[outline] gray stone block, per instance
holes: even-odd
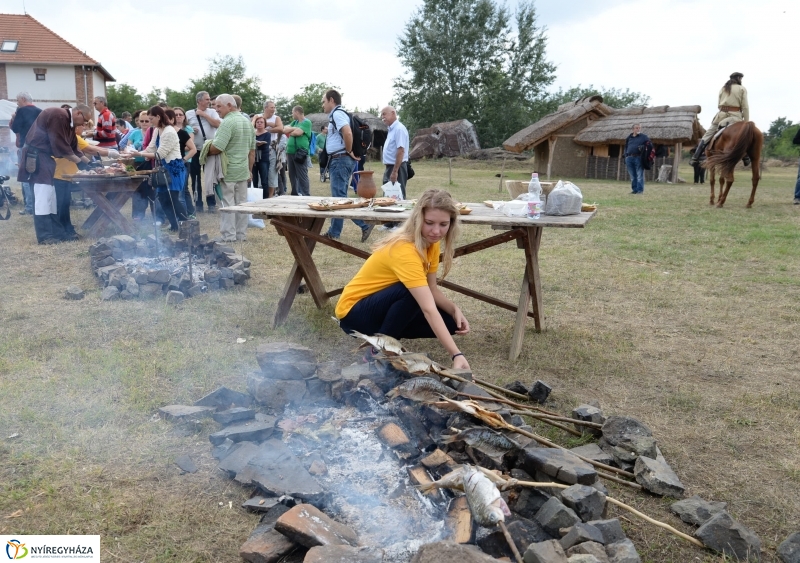
[[[85,294],[83,290],[79,286],[72,285],[67,288],[64,295],[65,299],[74,300],[80,300],[84,298]]]
[[[582,484],[589,485],[597,480],[597,473],[591,465],[581,460],[568,451],[552,448],[527,447],[521,454],[523,468],[530,474],[540,471],[558,480],[568,484]]]
[[[147,284],[139,286],[140,290],[140,297],[143,299],[153,299],[159,297],[163,294],[162,285],[155,283],[147,283]]]
[[[590,486],[576,484],[562,491],[561,496],[562,503],[573,510],[583,522],[587,522],[603,518],[606,507],[606,496],[601,492]]]
[[[190,456],[186,455],[181,455],[175,459],[175,464],[183,471],[187,473],[195,473],[199,470],[196,465],[193,461]]]
[[[128,292],[134,297],[138,297],[140,293],[140,287],[131,277],[129,281],[126,285],[124,289]]]
[[[597,520],[587,522],[599,530],[603,536],[604,544],[609,545],[624,540],[626,536],[618,519],[614,518],[615,519]]]
[[[568,563],[600,563],[600,561],[595,555],[591,554],[574,554],[568,557]]]
[[[246,486],[255,485],[269,496],[281,496],[286,495],[309,502],[320,501],[325,491],[282,441],[274,439],[270,439],[259,447],[258,453],[249,459],[247,465],[236,474],[235,480]]]
[[[657,460],[644,456],[640,456],[636,461],[634,468],[635,477],[637,482],[649,491],[655,494],[663,496],[669,496],[679,498],[684,496],[685,488],[676,475],[668,465]]]
[[[248,377],[247,383],[248,389],[255,399],[260,403],[268,407],[277,411],[281,411],[287,406],[291,404],[301,404],[306,394],[306,385],[304,381],[290,380],[278,380],[266,378],[256,373],[251,373]]]
[[[203,397],[194,403],[197,406],[206,406],[213,407],[218,410],[226,410],[232,407],[250,407],[253,403],[253,399],[251,395],[232,390],[226,387],[221,386]]]
[[[564,505],[556,498],[553,497],[548,500],[536,514],[535,519],[547,533],[554,537],[560,537],[559,530],[562,528],[569,528],[581,522],[579,518],[574,511]]]
[[[632,461],[639,456],[644,456],[654,459],[656,458],[656,442],[649,427],[632,417],[610,416],[603,425],[602,435],[605,442],[620,449],[622,453],[626,452],[631,456],[624,461]]]
[[[451,541],[442,541],[423,545],[410,561],[410,563],[447,563],[451,562],[466,563],[496,563],[496,559],[484,553],[474,545],[464,545]]]
[[[670,510],[681,518],[684,522],[698,526],[703,524],[714,515],[725,510],[728,504],[724,502],[711,502],[707,501],[696,495],[689,498],[684,499],[674,503],[670,506]]]
[[[235,284],[233,279],[223,278],[222,277],[219,281],[219,288],[222,289],[227,290],[233,288]]]
[[[203,293],[203,284],[197,283],[189,288],[187,292],[188,296],[191,297],[195,297]]]
[[[580,421],[589,422],[600,424],[604,423],[606,419],[602,412],[599,408],[586,404],[582,404],[572,410],[572,418]],[[589,433],[596,436],[602,436],[602,431],[598,428],[587,427],[576,423],[575,426],[578,431]]]
[[[285,342],[274,342],[260,345],[257,349],[256,359],[263,372],[267,370],[269,365],[274,362],[287,362],[292,363],[299,362],[316,363],[316,358],[314,352],[309,348],[297,344]]]
[[[800,563],[800,533],[796,532],[790,535],[786,540],[779,545],[777,552],[778,556],[783,563]]]
[[[132,275],[137,284],[142,285],[148,283],[148,273],[141,271],[135,271]]]
[[[603,543],[603,537],[601,532],[593,526],[585,523],[578,523],[571,527],[565,536],[561,538],[560,542],[565,551],[574,546],[581,543],[588,542]]]
[[[601,543],[589,541],[575,545],[566,552],[570,559],[570,563],[574,563],[571,558],[572,556],[582,554],[593,555],[599,563],[610,563],[605,547]]]
[[[226,425],[237,422],[255,419],[255,411],[252,409],[244,407],[235,407],[230,409],[214,413],[211,417],[220,424]]]
[[[626,539],[616,542],[606,546],[606,552],[611,563],[641,563],[641,560],[632,541],[626,538]]]
[[[228,427],[218,432],[212,434],[208,437],[212,444],[218,445],[228,439],[234,442],[248,441],[257,442],[263,441],[270,437],[274,431],[275,417],[268,417],[268,420],[262,421],[255,421],[251,423],[242,424]]]
[[[120,292],[118,288],[114,286],[108,286],[103,289],[101,295],[101,301],[107,301],[114,300],[119,298],[119,294]]]
[[[167,419],[176,421],[180,420],[204,418],[209,416],[213,410],[207,407],[199,406],[177,405],[170,405],[159,408],[160,415]]]
[[[591,443],[573,448],[572,447],[569,451],[575,454],[600,463],[607,464],[614,464],[614,458],[603,450],[595,443]]]
[[[274,361],[261,370],[264,376],[271,379],[292,380],[303,380],[313,376],[317,369],[317,364],[312,362],[298,361],[294,362],[280,361]]]
[[[533,488],[523,487],[520,491],[516,499],[509,508],[524,518],[534,518],[543,505],[551,498],[551,495],[537,488]],[[533,480],[529,478],[523,480]]]
[[[556,540],[549,540],[547,541],[530,544],[524,553],[523,557],[524,563],[568,563],[568,559],[560,543]]]
[[[179,291],[169,291],[166,296],[166,305],[177,305],[183,302],[185,298],[184,294]]]
[[[736,521],[725,511],[714,515],[695,532],[695,536],[702,541],[706,547],[733,557],[737,558],[741,561],[760,561],[761,542],[754,532]]]
[[[152,270],[148,272],[148,283],[163,284],[169,283],[171,276],[169,270],[163,269],[157,270]]]
[[[523,518],[519,518],[506,522],[506,528],[519,552],[524,553],[530,544],[548,540],[553,538],[545,532],[538,522]],[[498,529],[476,541],[477,545],[486,553],[496,558],[507,557],[513,560],[513,554],[502,531]]]
[[[549,396],[552,390],[551,386],[540,380],[537,380],[532,387],[528,394],[530,398],[539,403],[544,404]]]

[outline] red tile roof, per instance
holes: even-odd
[[[64,64],[95,66],[104,74],[107,80],[114,81],[113,77],[103,68],[101,64],[46,27],[30,15],[10,14],[0,14],[0,42],[12,40],[19,42],[16,52],[0,52],[0,62],[11,63],[21,63]]]

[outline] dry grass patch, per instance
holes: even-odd
[[[723,210],[709,207],[707,186],[647,184],[644,196],[629,196],[626,183],[574,180],[600,211],[584,230],[545,229],[540,257],[544,291],[545,331],[536,335],[530,322],[522,354],[515,363],[507,359],[514,314],[455,294],[474,330],[459,341],[477,375],[495,382],[543,379],[554,387],[554,407],[566,413],[579,402],[598,398],[606,413],[634,415],[651,426],[668,461],[692,493],[727,502],[733,515],[761,536],[766,561],[775,561],[775,547],[800,523],[800,384],[797,324],[800,319],[800,212],[790,204],[795,169],[774,168],[765,174],[753,210],[743,209],[750,190],[746,178],[739,177]],[[217,472],[207,437],[212,423],[200,429],[180,428],[153,418],[158,406],[190,402],[220,385],[244,390],[246,373],[256,368],[254,349],[263,341],[293,340],[317,349],[320,360],[353,361],[355,344],[330,321],[333,303],[318,311],[308,295],[299,296],[285,325],[271,329],[272,314],[292,259],[283,240],[270,229],[248,231],[249,241],[236,246],[254,263],[248,287],[197,297],[171,309],[158,302],[100,302],[86,250],[91,240],[50,247],[36,246],[30,218],[17,216],[2,225],[3,245],[0,257],[0,533],[101,533],[105,561],[238,561],[238,549],[258,520],[237,507],[249,493]],[[513,243],[459,259],[451,280],[516,303],[524,259]],[[445,187],[464,202],[498,198],[500,164],[454,161],[453,186],[449,186],[447,162],[422,162],[409,186],[412,196],[429,187]],[[646,562],[722,561],[626,515],[623,523]],[[344,285],[362,261],[321,247],[315,253],[328,288]],[[668,512],[669,501],[611,486],[612,495],[687,532],[691,530]],[[201,471],[182,476],[172,460],[180,454],[191,454]],[[62,300],[63,290],[74,283],[89,291],[82,302]],[[445,362],[445,354],[434,341],[410,343]],[[525,179],[528,164],[506,164],[506,176]],[[201,231],[216,235],[218,217],[201,215]],[[357,246],[358,229],[346,222],[342,240]],[[556,430],[540,429],[563,444],[577,445],[573,438]],[[469,227],[462,241],[477,240],[491,231]],[[330,186],[312,180],[312,194],[327,195]],[[77,225],[88,213],[75,211]]]

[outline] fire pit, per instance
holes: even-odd
[[[244,285],[250,277],[250,261],[235,252],[232,246],[208,240],[208,235],[201,235],[192,227],[185,227],[181,229],[182,238],[177,239],[158,233],[139,239],[126,235],[102,238],[89,247],[92,269],[103,286],[102,299],[150,299],[166,295],[168,302],[175,303],[208,291],[232,288],[236,285]]]
[[[657,525],[691,543],[741,557],[760,550],[758,538],[724,511],[724,503],[708,503],[697,496],[671,505],[683,520],[701,526],[693,537],[649,518],[610,496],[600,478],[660,496],[682,497],[685,489],[661,455],[651,431],[638,420],[623,416],[604,416],[598,405],[579,405],[568,419],[538,406],[516,402],[540,395],[535,387],[516,382],[507,390],[472,378],[470,373],[447,370],[423,354],[379,355],[377,361],[341,367],[331,363],[318,364],[311,349],[285,342],[259,346],[257,358],[260,369],[247,377],[248,394],[220,388],[190,406],[172,405],[159,409],[163,417],[195,423],[198,417],[211,416],[224,427],[209,436],[220,470],[254,493],[242,507],[261,514],[261,520],[238,553],[246,562],[275,561],[382,563],[492,562],[499,558],[540,562],[562,561],[634,563],[640,560],[634,545],[625,535],[619,520],[607,514],[611,505]],[[534,433],[519,413],[574,432],[588,432],[600,441],[568,450]],[[187,471],[195,465],[183,456],[175,462]],[[516,400],[499,398],[497,388]]]

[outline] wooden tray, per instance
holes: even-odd
[[[373,207],[382,207],[396,205],[397,201],[392,198],[374,198],[373,200],[363,199],[358,200],[352,199],[347,203],[334,203],[326,205],[319,203],[308,203],[309,208],[319,211],[327,211],[343,209],[365,208],[369,206],[371,200]],[[344,198],[336,201],[344,202]]]

